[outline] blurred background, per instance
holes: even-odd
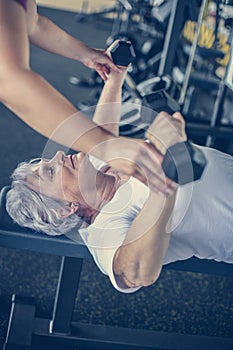
[[[178,104],[186,120],[188,137],[198,144],[211,146],[233,155],[233,110],[232,63],[231,59],[233,18],[233,1],[224,0],[206,1],[203,13],[201,11],[204,1],[142,0],[117,1],[109,0],[76,0],[58,1],[42,0],[38,2],[38,11],[48,17],[65,30],[93,47],[104,48],[117,38],[130,40],[135,48],[136,58],[129,73],[140,96],[126,83],[124,87],[122,116],[120,130],[122,135],[133,137],[142,137],[150,122],[141,117],[139,108],[135,108],[134,102],[139,106],[144,103],[146,96],[150,95],[151,108],[156,111],[157,105],[156,93],[163,88]],[[151,329],[161,331],[233,337],[233,278],[205,275],[175,271],[163,271],[157,283],[132,295],[122,295],[114,290],[107,277],[101,274],[92,261],[85,261],[82,273],[81,283],[73,316],[74,320],[91,323]],[[8,249],[0,247],[0,346],[5,338],[11,303],[12,293],[34,297],[38,306],[38,314],[44,317],[51,317],[60,264],[60,257],[49,255]],[[88,107],[96,104],[103,84],[95,72],[89,70],[81,64],[43,51],[31,45],[31,67],[43,76],[76,106],[81,109],[91,118]],[[20,161],[40,156],[47,140],[30,128],[4,106],[0,104],[0,162],[1,166],[0,179],[0,188],[10,183],[10,175]],[[195,39],[195,28],[199,28],[199,36]],[[168,107],[165,100],[164,107]]]

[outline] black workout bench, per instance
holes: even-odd
[[[78,244],[65,236],[50,237],[44,234],[39,234],[27,229],[23,229],[13,223],[5,209],[5,199],[9,186],[2,188],[0,198],[1,202],[0,211],[0,246],[10,248],[28,250],[37,252],[62,256],[60,272],[54,304],[52,319],[36,318],[36,307],[33,300],[29,298],[23,298],[13,295],[11,311],[5,343],[4,350],[22,350],[37,349],[38,343],[40,349],[63,349],[84,347],[86,348],[120,350],[124,349],[141,350],[155,349],[172,350],[233,350],[233,338],[227,338],[171,333],[125,328],[117,328],[108,326],[77,323],[72,321],[72,315],[78,288],[83,259],[92,259],[88,249],[82,244]],[[206,260],[192,258],[185,261],[170,264],[163,268],[184,271],[233,276],[233,265]]]

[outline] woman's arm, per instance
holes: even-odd
[[[99,99],[96,108],[93,119],[94,122],[110,132],[115,135],[119,135],[119,124],[121,116],[122,98],[122,87],[124,83],[125,77],[127,73],[127,67],[121,67],[121,69],[118,73],[111,71],[106,82],[105,83]],[[107,50],[109,51],[114,44]]]
[[[148,199],[143,208],[132,224],[121,247],[117,251],[114,258],[113,268],[115,273],[125,285],[129,287],[146,286],[155,282],[159,276],[161,271],[164,258],[169,244],[170,236],[168,233],[168,223],[173,211],[176,195],[177,185],[174,185],[174,190],[172,194],[166,197],[157,194],[151,191]],[[184,142],[187,138],[185,131],[185,123],[180,113],[175,113],[173,117],[165,113],[160,113],[155,120],[147,132],[147,136],[154,145],[163,153],[170,146],[178,142]]]
[[[164,257],[166,253],[170,238],[166,231],[167,223],[173,209],[175,198],[175,194],[167,198],[155,194],[151,192],[148,200],[139,214],[133,222],[128,232],[125,240],[123,244],[117,251],[114,258],[113,268],[116,275],[127,287],[147,286],[155,282],[159,275],[161,270]],[[119,124],[121,113],[121,100],[122,88],[127,70],[125,68],[120,74],[110,73],[101,94],[94,116],[93,120],[97,124],[117,135],[119,132]]]
[[[176,193],[175,191],[170,197],[163,197],[155,193],[151,192],[147,201],[140,213],[133,222],[121,247],[119,247],[114,257],[113,268],[114,272],[119,279],[128,287],[148,286],[154,283],[158,278],[161,271],[164,258],[169,244],[170,236],[167,230],[168,221],[172,213],[175,201]]]

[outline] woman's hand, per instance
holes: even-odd
[[[167,149],[177,143],[187,141],[187,136],[185,130],[185,122],[180,112],[176,112],[171,117],[167,112],[162,112],[158,114],[158,115],[147,131],[146,134],[147,139],[151,142],[162,155],[165,155]]]

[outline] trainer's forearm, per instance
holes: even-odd
[[[95,155],[95,149],[93,154],[104,160],[105,147],[101,148],[101,142],[114,138],[114,136],[103,129],[99,127],[80,112],[63,96],[55,89],[42,77],[30,70],[23,69],[13,73],[9,80],[5,82],[4,93],[2,97],[2,102],[16,114],[21,117],[23,121],[46,137],[75,150],[81,150],[86,153],[92,152],[95,145],[100,144],[97,151],[99,153]]]
[[[33,30],[30,34],[30,41],[35,45],[43,49],[56,54],[69,58],[76,60],[83,61],[91,49],[87,45],[81,41],[75,38],[66,32],[61,28],[54,23],[48,18],[38,14],[38,18]]]
[[[167,198],[158,195],[153,192],[151,192],[147,202],[140,213],[133,222],[123,244],[118,250],[115,255],[114,262],[114,271],[119,278],[129,287],[143,286],[147,286],[155,282],[159,276],[161,271],[163,262],[170,240],[170,234],[167,233],[167,223],[172,213],[175,201],[175,193]]]

